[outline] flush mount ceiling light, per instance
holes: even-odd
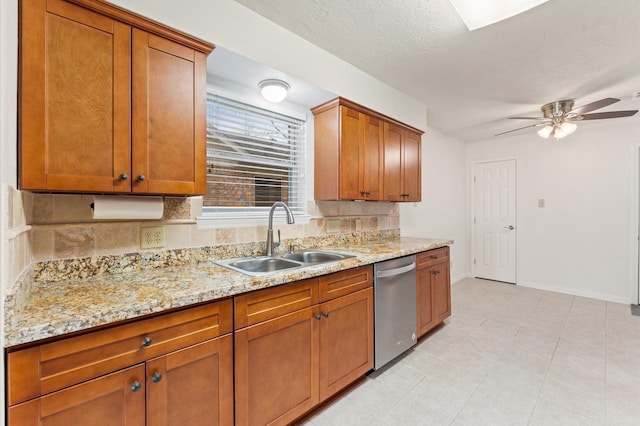
[[[449,0],[470,31],[492,24],[519,14],[537,6],[548,0],[486,0],[482,1],[474,0]]]
[[[289,84],[284,81],[276,79],[268,79],[260,82],[258,86],[261,90],[262,96],[267,100],[275,103],[280,102],[284,100],[290,87]]]

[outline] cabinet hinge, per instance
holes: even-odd
[[[475,184],[476,180],[476,176],[473,177],[473,181]]]
[[[473,261],[474,265],[476,265],[476,261],[475,257]]]
[[[476,224],[476,217],[473,218],[473,223]]]

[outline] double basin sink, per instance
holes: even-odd
[[[331,252],[314,250],[306,250],[297,252],[291,252],[274,256],[249,257],[229,259],[215,262],[217,264],[244,274],[254,276],[258,276],[290,269],[304,267],[331,262],[340,261],[346,259],[356,257],[353,255],[335,252]]]

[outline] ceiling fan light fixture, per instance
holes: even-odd
[[[567,136],[571,134],[576,130],[577,126],[576,124],[568,122],[563,122],[563,123],[556,127],[554,136],[557,140]]]
[[[554,130],[554,127],[550,125],[548,125],[543,128],[537,131],[538,135],[546,139],[549,138],[549,137]]]
[[[274,103],[280,102],[286,98],[290,85],[284,81],[276,79],[268,79],[260,82],[258,85],[261,91],[263,97],[267,100]]]

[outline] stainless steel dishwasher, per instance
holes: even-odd
[[[378,369],[408,349],[416,343],[416,262],[415,254],[374,264],[374,299],[375,303],[374,340],[374,369]]]

